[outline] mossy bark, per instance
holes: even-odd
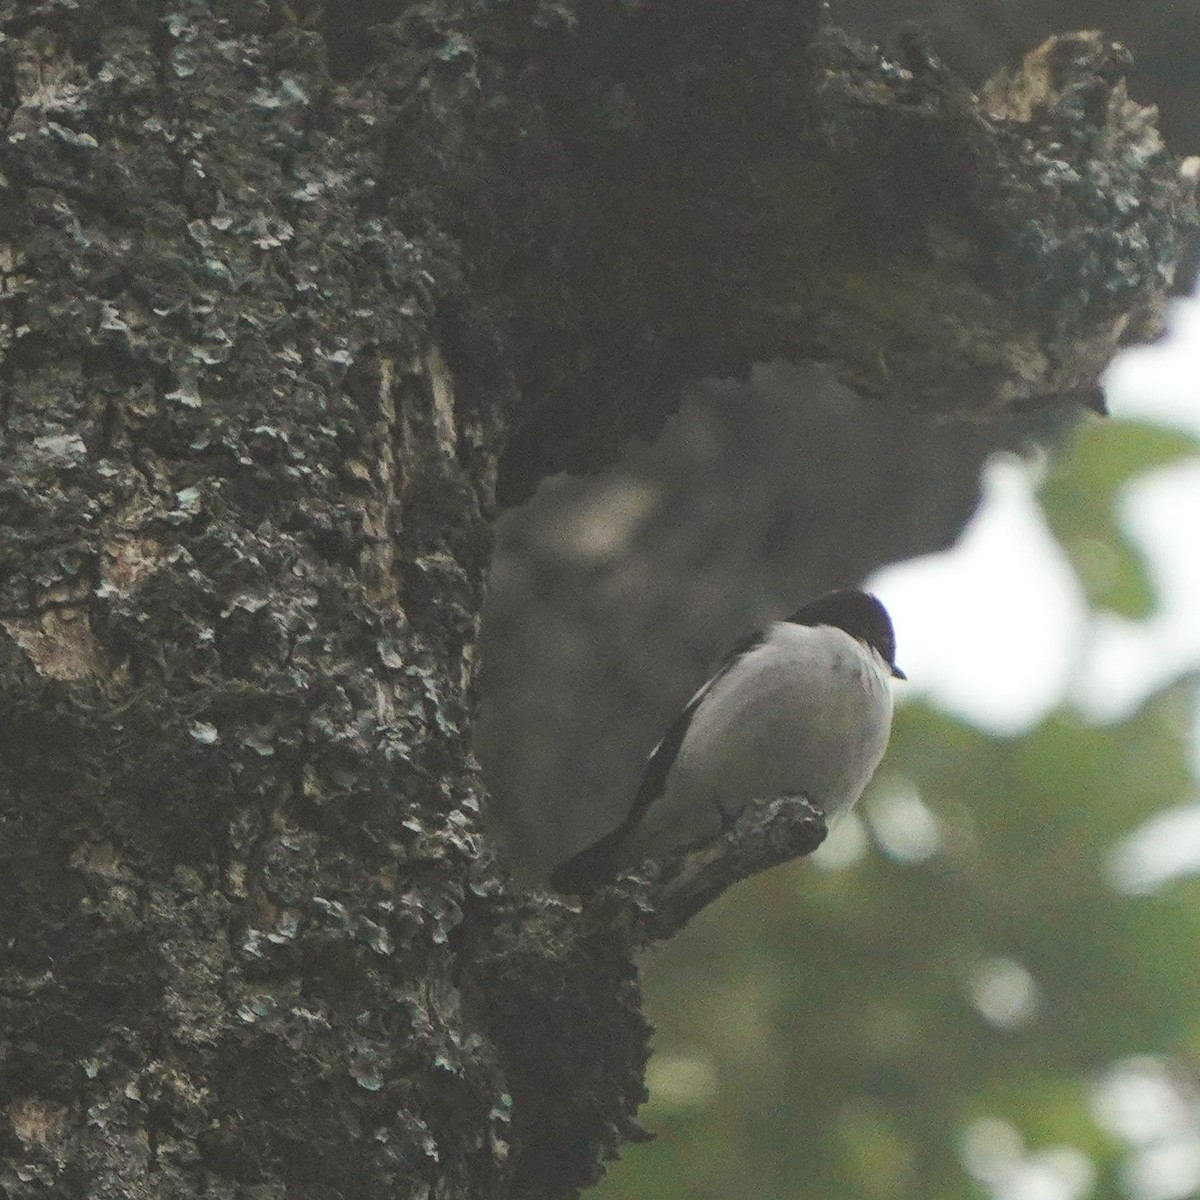
[[[606,937],[603,921],[510,887],[476,828],[482,790],[470,747],[479,623],[497,499],[526,496],[548,471],[596,464],[627,434],[658,429],[687,377],[734,371],[761,354],[819,354],[910,405],[942,365],[973,386],[929,401],[986,416],[1088,386],[1121,327],[1159,304],[1184,196],[1166,156],[1112,147],[1120,203],[1133,203],[1139,239],[1099,226],[1084,267],[1039,243],[1034,258],[1053,295],[1018,296],[1012,311],[963,302],[964,277],[985,278],[960,207],[940,184],[868,246],[858,200],[872,225],[933,162],[943,184],[976,167],[1013,184],[1032,224],[1062,202],[1042,143],[1059,125],[998,126],[926,64],[899,66],[818,35],[819,3],[353,3],[0,3],[0,225],[3,231],[0,530],[0,1188],[8,1197],[320,1197],[570,1195],[635,1128],[646,1039],[628,954],[641,935]],[[972,333],[943,337],[951,310],[971,314]],[[889,297],[892,280],[908,280],[902,324]],[[1055,348],[1068,334],[1085,350],[1069,367]],[[867,160],[889,145],[886,172]]]

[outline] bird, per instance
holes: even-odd
[[[626,817],[612,830],[553,871],[550,883],[560,892],[585,896],[650,859],[660,862],[689,847],[714,839],[732,824],[749,803],[799,795],[821,810],[829,824],[845,814],[859,798],[883,757],[890,735],[894,707],[890,680],[907,678],[895,661],[895,635],[890,615],[876,596],[854,588],[828,592],[735,646],[711,678],[697,691],[649,756],[639,788]]]

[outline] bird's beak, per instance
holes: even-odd
[[[902,680],[907,680],[907,675],[897,665],[896,667],[893,663],[891,673],[893,677]]]

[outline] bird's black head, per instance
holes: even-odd
[[[839,590],[821,596],[805,605],[788,619],[793,623],[812,626],[825,625],[836,627],[877,650],[891,668],[893,676],[902,679],[907,678],[895,664],[895,635],[890,617],[883,605],[874,595],[857,590]]]

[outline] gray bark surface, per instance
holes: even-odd
[[[495,515],[555,471],[610,461],[627,435],[658,433],[689,379],[742,375],[756,359],[820,357],[884,411],[971,418],[1006,442],[1016,420],[1058,426],[1088,399],[1113,347],[1157,321],[1190,199],[1187,186],[1120,84],[1120,60],[1099,40],[1075,39],[1046,72],[1019,112],[991,116],[917,47],[899,63],[819,31],[819,3],[387,3],[0,3],[0,227],[4,232],[0,389],[0,1192],[7,1197],[567,1197],[637,1130],[647,1036],[631,954],[649,936],[637,885],[580,910],[512,883],[480,829],[481,777],[471,751],[480,627]],[[879,535],[855,570],[930,537]],[[892,528],[922,529],[925,491],[914,485]],[[980,443],[970,437],[953,485],[967,494]],[[958,502],[934,520],[942,541],[966,506]]]

